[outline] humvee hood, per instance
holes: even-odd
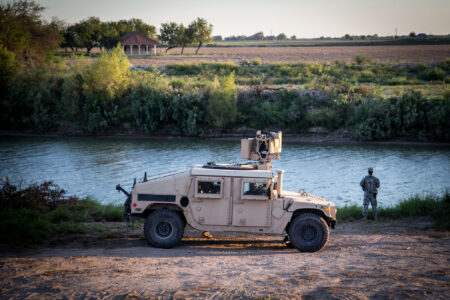
[[[287,191],[283,190],[283,197],[286,198],[292,199],[295,201],[303,202],[307,203],[309,202],[313,203],[327,206],[332,205],[334,206],[334,203],[327,201],[324,199],[320,197],[313,195],[305,193],[301,193],[292,191]]]

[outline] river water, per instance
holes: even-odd
[[[80,196],[91,196],[104,203],[123,203],[124,195],[117,192],[114,187],[119,183],[129,191],[134,177],[141,179],[146,171],[149,176],[160,173],[184,168],[194,164],[211,161],[220,162],[244,162],[240,158],[240,141],[228,141],[177,139],[148,139],[76,137],[55,138],[37,137],[0,137],[0,177],[8,177],[14,183],[22,182],[26,184],[51,180],[72,194]],[[391,206],[412,195],[431,193],[440,194],[450,187],[450,147],[440,146],[403,146],[363,144],[318,144],[294,142],[284,142],[280,161],[273,161],[274,170],[285,169],[284,189],[296,191],[300,188],[334,202],[339,206],[350,204],[362,204],[362,193],[359,182],[366,173],[369,166],[374,167],[374,175],[380,179],[381,185],[378,198],[380,206]]]

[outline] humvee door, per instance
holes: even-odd
[[[271,198],[271,186],[270,188],[271,180],[264,178],[237,178],[233,178],[233,189],[232,226],[239,226],[267,227],[271,226],[271,209],[272,205]]]
[[[191,205],[192,205],[192,213],[196,222],[203,225],[230,225],[231,221],[231,210],[230,187],[231,178],[227,177],[203,176],[195,176],[193,185],[194,191],[190,192],[193,194]]]

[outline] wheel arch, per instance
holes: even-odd
[[[155,203],[156,204],[152,204],[148,205],[141,215],[143,218],[147,218],[151,213],[159,209],[166,208],[174,211],[180,216],[186,226],[187,221],[182,209],[177,205],[175,204]]]
[[[325,215],[324,212],[319,209],[309,208],[301,208],[303,209],[298,209],[294,211],[292,215],[290,220],[286,226],[285,231],[287,232],[292,221],[298,216],[305,213],[312,213],[317,215],[324,219],[326,223],[327,223],[329,227],[334,228],[334,224],[333,224],[332,220]]]

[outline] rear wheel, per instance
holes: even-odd
[[[162,248],[171,248],[175,246],[181,239],[183,235],[184,229],[184,223],[181,217],[174,211],[166,208],[162,208],[157,210],[153,212],[148,216],[144,226],[144,233],[145,237],[149,244],[155,247]]]
[[[327,224],[323,218],[313,213],[303,213],[305,214],[298,215],[291,223],[289,227],[288,232],[289,239],[293,246],[297,249],[302,252],[313,252],[318,251],[324,247],[327,242],[329,238],[329,229]]]

